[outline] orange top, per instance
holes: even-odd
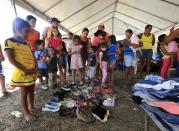
[[[28,44],[29,42],[30,44],[31,49],[35,51],[36,49],[37,51],[37,48],[35,44],[35,42],[39,39],[40,35],[40,33],[34,29],[32,29],[29,33],[27,37]]]

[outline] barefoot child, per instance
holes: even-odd
[[[108,49],[107,45],[104,41],[104,43],[101,43],[100,51],[99,56],[100,69],[102,70],[102,81],[101,86],[102,88],[106,88],[107,87],[106,83],[107,77],[107,73],[108,59],[108,53],[107,49]]]
[[[80,72],[79,73],[80,79],[80,85],[81,85],[85,84],[83,83],[82,74],[83,65],[81,53],[82,47],[82,45],[80,45],[80,37],[78,35],[74,35],[73,40],[73,44],[71,48],[68,53],[71,55],[71,65],[73,80],[72,84],[74,85],[76,81],[75,82],[76,78],[76,71]]]
[[[12,86],[16,87],[20,87],[20,102],[24,112],[24,116],[25,120],[29,122],[33,120],[33,116],[32,116],[31,112],[34,112],[39,111],[35,108],[34,107],[34,92],[36,77],[36,72],[37,74],[36,67],[36,62],[34,57],[29,46],[28,45],[25,40],[27,36],[30,26],[26,21],[22,19],[17,17],[13,22],[13,31],[14,35],[13,37],[6,40],[5,43],[5,51],[10,62],[15,68],[13,73],[11,83],[12,81]]]

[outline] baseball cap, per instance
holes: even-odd
[[[57,22],[61,23],[59,22],[61,21],[57,19],[59,18],[52,17],[54,18],[51,18],[51,23],[56,21]]]

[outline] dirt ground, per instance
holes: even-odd
[[[38,114],[36,114],[37,120],[30,124],[26,123],[22,118],[18,119],[13,116],[11,116],[10,112],[15,110],[22,111],[19,104],[18,99],[18,91],[14,92],[8,97],[6,98],[7,97],[0,98],[0,131],[144,131],[144,121],[145,113],[136,105],[129,99],[129,94],[131,90],[132,85],[130,86],[126,86],[121,78],[121,72],[117,71],[116,74],[116,78],[114,90],[117,94],[116,105],[114,108],[109,108],[110,110],[110,115],[109,119],[107,123],[102,123],[96,120],[95,122],[88,124],[87,124],[82,121],[78,120],[75,118],[63,118],[59,116],[58,112],[56,113],[50,113],[42,112]],[[44,91],[37,87],[36,90],[35,100],[35,104],[39,106],[43,106],[45,102],[47,102],[51,98],[54,91],[55,90],[49,89],[48,91]],[[148,118],[148,131],[159,131],[158,127]]]

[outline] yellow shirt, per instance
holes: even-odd
[[[152,46],[153,39],[153,35],[152,34],[149,36],[145,36],[145,35],[143,32],[141,39],[142,43],[143,41],[143,45],[142,49],[152,49],[152,48],[153,44]]]
[[[26,43],[19,43],[16,39],[12,38],[5,40],[5,50],[8,49],[12,49],[14,52],[15,58],[17,62],[18,62],[27,69],[34,69],[35,67],[35,60],[30,48]],[[36,78],[37,75],[35,74],[29,75],[25,75],[23,71],[15,67],[11,82],[12,82],[12,86],[20,87],[23,86],[29,86],[35,84]]]

